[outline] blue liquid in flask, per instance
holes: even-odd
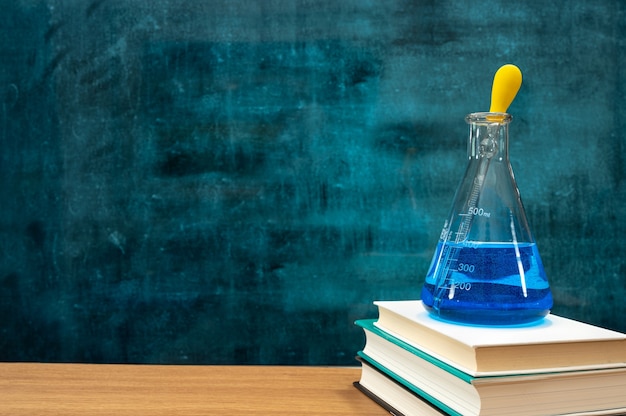
[[[514,325],[525,324],[536,321],[548,314],[553,302],[547,278],[535,243],[520,243],[446,242],[440,241],[422,289],[422,300],[425,307],[434,315],[444,319],[470,324],[487,325]],[[443,262],[437,261],[446,258]]]

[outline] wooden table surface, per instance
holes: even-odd
[[[353,387],[352,382],[360,378],[360,368],[264,366],[190,366],[8,363],[0,363],[0,415],[134,415],[309,415],[384,415],[389,414]]]

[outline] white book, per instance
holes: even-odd
[[[430,315],[419,300],[374,302],[380,312],[376,327],[444,362],[472,376],[518,374],[626,367],[626,334],[550,314],[537,324],[512,327],[494,327],[463,325],[439,320]]]

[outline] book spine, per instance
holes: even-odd
[[[420,397],[426,400],[438,408],[453,416],[463,416],[463,415],[431,395],[411,383],[402,377],[398,375],[367,355],[362,350],[357,353],[359,358],[394,381],[405,387],[408,390]]]
[[[367,331],[368,331],[399,347],[424,360],[440,368],[469,384],[476,378],[438,359],[419,349],[384,331],[373,324],[376,320],[359,320],[354,323],[363,329],[367,335]]]

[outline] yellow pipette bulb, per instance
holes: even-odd
[[[495,74],[493,82],[490,112],[506,113],[510,105],[514,99],[521,86],[522,80],[522,74],[520,70],[517,66],[510,64],[506,64],[498,69]]]

